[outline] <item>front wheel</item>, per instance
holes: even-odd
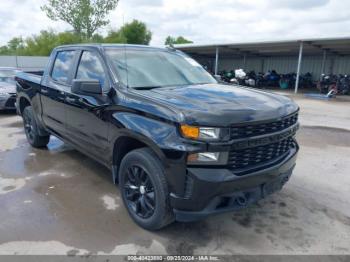
[[[140,148],[132,151],[125,156],[121,163],[119,174],[119,184],[123,201],[132,219],[140,226],[149,230],[157,230],[169,224],[174,221],[174,215],[170,208],[168,188],[165,177],[163,165],[162,165],[160,160],[149,148]]]
[[[28,107],[25,107],[22,114],[23,118],[24,130],[28,141],[33,147],[37,148],[46,147],[49,142],[50,137],[49,135],[45,136],[40,136],[39,133],[38,126],[35,119],[33,110],[31,106],[26,106]]]

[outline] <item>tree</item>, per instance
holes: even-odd
[[[66,22],[72,26],[76,34],[83,36],[89,39],[93,36],[94,32],[99,28],[108,24],[110,22],[106,17],[111,10],[115,9],[117,5],[119,0],[48,0],[48,4],[41,7],[41,8],[46,14],[49,18],[56,21],[61,20]]]
[[[152,32],[148,30],[146,24],[142,22],[137,20],[134,20],[130,23],[128,23],[121,27],[117,33],[119,34],[120,38],[125,40],[127,44],[138,44],[147,45],[150,43],[152,36]]]
[[[95,33],[88,39],[74,31],[58,32],[58,33],[53,30],[42,30],[40,33],[24,39],[21,37],[12,38],[7,45],[0,46],[0,55],[12,55],[43,56],[48,56],[54,47],[61,45],[84,43],[88,43],[92,42],[97,43],[119,43],[142,44],[149,44],[152,34],[147,28],[146,23],[135,20],[130,23],[126,24],[117,31],[110,31],[106,37]]]
[[[16,53],[20,51],[21,50],[23,50],[24,46],[24,42],[22,37],[16,37],[12,38],[8,43],[8,46],[9,50],[10,50]]]
[[[106,37],[105,37],[103,41],[106,43],[127,43],[127,41],[123,34],[119,31],[110,31]]]
[[[182,36],[178,36],[177,38],[170,36],[168,36],[165,41],[165,45],[181,44],[192,43],[194,42],[187,39]]]
[[[14,37],[5,45],[0,47],[0,55],[20,55],[22,54],[25,47],[25,45],[24,41],[22,37]]]
[[[50,31],[42,30],[39,35],[35,35],[31,37],[29,37],[25,40],[26,46],[24,53],[26,55],[32,56],[36,55],[41,56],[48,56],[53,48],[57,45],[58,41],[57,40],[57,35],[52,31]]]
[[[59,45],[74,44],[83,42],[80,36],[74,33],[70,32],[64,32],[56,33],[50,29],[49,31],[43,30],[40,34],[29,37],[25,41],[25,45],[22,54],[32,56],[38,55],[43,56],[47,56],[51,53],[52,49]]]

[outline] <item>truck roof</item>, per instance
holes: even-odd
[[[88,43],[84,44],[74,44],[57,46],[55,49],[61,49],[75,47],[93,47],[97,48],[106,47],[116,47],[120,48],[123,47],[128,48],[132,48],[134,47],[148,49],[164,50],[167,48],[163,47],[156,47],[145,45],[127,44],[118,44],[100,43]]]

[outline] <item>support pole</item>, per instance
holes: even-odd
[[[243,70],[246,70],[246,54],[245,52],[243,59]]]
[[[325,64],[327,56],[327,50],[324,50],[323,52],[323,56],[321,70],[321,76],[323,74],[325,74]],[[320,80],[321,78],[321,77],[320,75]]]
[[[333,56],[331,60],[330,67],[330,74],[333,74],[334,73],[334,69],[335,57]]]
[[[219,60],[218,62],[219,58],[219,47],[216,47],[216,51],[215,62],[215,67],[214,74],[217,75],[218,73],[218,64]]]
[[[297,72],[295,86],[295,93],[299,92],[298,91],[299,80],[300,74],[301,65],[302,61],[303,47],[303,42],[300,42],[299,53],[297,69]]]
[[[17,47],[15,51],[15,56],[16,68],[18,68],[18,58]]]

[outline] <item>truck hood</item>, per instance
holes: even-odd
[[[5,82],[0,82],[0,93],[5,93],[7,94],[12,93],[16,93],[16,86],[12,84]]]
[[[298,110],[298,106],[290,99],[284,96],[274,94],[253,89],[230,85],[214,84],[206,84],[202,85],[181,86],[165,88],[157,88],[149,90],[138,90],[145,96],[157,100],[178,112],[182,112],[179,121],[194,125],[217,126],[227,126],[238,123],[256,121],[261,121],[280,118]]]

